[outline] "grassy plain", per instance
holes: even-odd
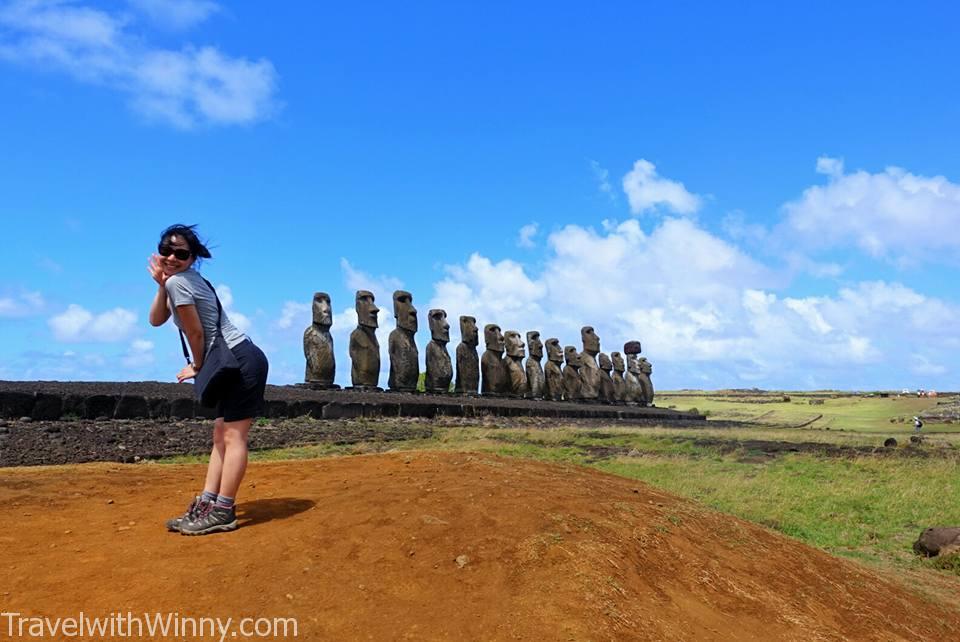
[[[369,442],[345,445],[326,444],[252,453],[252,460],[307,458],[409,449],[475,451],[587,466],[641,481],[695,500],[717,510],[766,526],[834,554],[855,558],[904,577],[925,591],[940,592],[960,589],[957,566],[917,558],[910,546],[925,526],[960,524],[960,431],[957,424],[929,421],[925,423],[923,444],[910,444],[913,414],[935,411],[944,398],[835,396],[767,395],[729,400],[713,393],[660,395],[657,405],[705,411],[713,422],[693,428],[552,425],[514,420],[510,426],[445,425],[438,420],[432,438],[399,442]],[[890,436],[898,440],[896,449],[883,449],[883,441]],[[199,461],[203,458],[179,458],[175,461]],[[808,399],[823,399],[813,406]]]

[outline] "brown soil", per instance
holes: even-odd
[[[588,469],[462,453],[417,452],[250,465],[242,491],[238,532],[194,538],[164,532],[163,519],[182,510],[202,481],[203,466],[93,464],[29,469],[0,469],[0,611],[53,617],[104,616],[118,612],[175,612],[181,616],[298,618],[300,639],[555,640],[937,640],[960,639],[960,612],[929,602],[870,571],[774,533],[632,481]]]

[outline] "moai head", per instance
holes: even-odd
[[[614,371],[621,374],[624,372],[625,368],[623,357],[620,352],[611,352],[612,362],[612,366]]]
[[[525,355],[524,345],[520,333],[515,331],[507,331],[504,335],[506,353],[509,357],[522,359]]]
[[[567,365],[578,368],[581,366],[582,362],[580,354],[574,346],[565,346],[564,351],[564,357]]]
[[[412,302],[412,293],[400,290],[396,290],[393,294],[394,315],[396,319],[397,327],[412,333],[416,332],[418,328],[417,312]]]
[[[313,324],[328,328],[332,325],[332,314],[330,296],[324,292],[316,292],[313,297],[312,310],[313,320]]]
[[[486,349],[496,351],[494,352],[502,353],[504,349],[504,337],[499,326],[495,324],[487,324],[484,329],[484,333]]]
[[[624,344],[624,353],[628,355],[636,355],[641,353],[641,343],[638,341],[629,341]]]
[[[640,374],[640,368],[638,359],[635,354],[628,353],[626,357],[626,363],[627,371],[635,375]]]
[[[550,338],[546,341],[547,355],[548,360],[555,363],[563,363],[564,358],[563,351],[560,345],[559,339],[555,338]]]
[[[638,366],[641,372],[647,375],[652,374],[652,366],[649,361],[645,358],[642,357],[638,359]]]
[[[447,321],[447,313],[441,309],[431,309],[428,313],[428,319],[432,340],[445,344],[449,342],[449,324]]]
[[[478,345],[478,330],[475,317],[469,316],[459,316],[461,339],[464,344],[475,349]]]
[[[591,355],[596,355],[600,350],[600,339],[596,334],[593,327],[589,326],[584,326],[581,330],[581,335],[583,346],[583,351]]]
[[[605,353],[600,352],[598,357],[599,363],[599,368],[609,374],[613,367],[610,357]]]
[[[356,293],[355,306],[359,325],[374,328],[378,328],[378,319],[377,315],[380,309],[374,304],[375,298],[371,291],[359,290]]]
[[[527,345],[529,352],[529,356],[537,361],[541,360],[543,356],[543,345],[540,339],[540,333],[537,331],[529,331],[526,333]]]

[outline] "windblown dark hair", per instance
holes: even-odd
[[[181,236],[187,243],[191,253],[195,258],[204,259],[212,258],[209,250],[199,238],[196,232],[196,225],[175,224],[168,227],[161,233],[160,240],[161,245],[168,241],[173,236]]]

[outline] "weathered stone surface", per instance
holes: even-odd
[[[460,316],[459,320],[460,326],[461,340],[456,349],[456,378],[455,389],[456,393],[472,395],[477,394],[480,381],[480,375],[479,358],[477,354],[478,339],[478,330],[475,317],[469,316]]]
[[[598,360],[600,373],[600,399],[605,403],[613,403],[615,400],[614,383],[611,375],[612,367],[612,362],[610,358],[607,354],[601,352],[598,356]]]
[[[528,386],[523,361],[525,354],[524,345],[520,334],[516,331],[508,331],[504,334],[506,354],[502,361],[506,375],[507,394],[513,397],[522,397],[528,394]]]
[[[506,393],[507,387],[507,376],[502,361],[502,357],[504,349],[504,338],[500,328],[495,324],[487,324],[484,329],[484,334],[486,349],[481,359],[482,386],[481,391],[483,395],[502,395]]]
[[[528,388],[527,396],[532,399],[540,399],[544,397],[545,389],[545,374],[541,362],[543,355],[543,345],[538,331],[528,331],[526,335],[528,351],[529,355],[526,362],[525,368]]]
[[[937,556],[947,548],[954,549],[960,545],[960,527],[932,527],[924,530],[920,535],[918,539],[913,546],[914,551],[918,554],[930,557]]]
[[[641,343],[638,341],[629,341],[624,344],[624,348],[623,353],[629,355],[636,355],[641,353]]]
[[[426,360],[425,391],[439,393],[448,393],[453,376],[453,369],[451,359],[446,347],[449,340],[449,325],[446,312],[441,309],[431,309],[428,313],[429,324],[431,333],[431,339],[426,348]]]
[[[390,366],[388,384],[390,390],[408,392],[415,390],[419,379],[419,355],[414,336],[418,329],[417,311],[412,302],[412,294],[406,291],[398,290],[393,293],[394,314],[396,321],[396,328],[389,334],[388,347]]]
[[[359,289],[356,293],[355,305],[358,318],[358,327],[350,334],[349,353],[352,362],[351,373],[351,380],[354,388],[377,388],[379,379],[380,363],[379,343],[375,331],[378,326],[377,314],[379,310],[375,304],[373,293]]]
[[[643,402],[643,405],[648,406],[653,405],[654,395],[654,390],[651,377],[652,371],[652,366],[646,358],[640,357],[638,360],[638,365],[639,371],[638,380],[640,384]]]
[[[580,355],[580,364],[579,373],[581,381],[581,398],[588,401],[595,401],[600,399],[601,375],[596,359],[600,349],[600,340],[591,326],[584,326],[581,330],[581,337],[583,345],[583,350]]]
[[[618,352],[611,353],[613,371],[611,376],[614,389],[614,401],[617,403],[622,403],[626,401],[626,383],[624,379],[625,363],[622,355]]]
[[[29,416],[32,410],[35,399],[34,394],[13,391],[9,392],[0,392],[0,412],[4,418],[18,418],[22,416]]]
[[[96,419],[102,417],[112,418],[119,399],[119,395],[94,395],[86,398],[84,402],[83,417],[89,419]]]
[[[643,391],[639,381],[640,369],[639,362],[635,353],[626,353],[626,372],[625,376],[626,392],[626,402],[633,404],[642,404],[644,399],[643,395]]]
[[[364,404],[360,403],[340,402],[332,402],[323,406],[321,413],[322,419],[339,419],[358,418],[364,416]]]
[[[281,400],[265,400],[266,409],[265,410],[266,416],[270,418],[285,418],[291,416],[288,402]]]
[[[564,399],[568,401],[578,401],[582,399],[582,380],[579,372],[580,370],[581,356],[574,346],[566,346],[564,349],[565,365],[563,369],[563,377]]]
[[[559,401],[563,399],[564,391],[564,384],[562,370],[562,366],[564,358],[563,351],[557,338],[550,338],[546,341],[547,355],[547,364],[545,370],[545,383],[544,398],[553,401]]]
[[[329,294],[325,292],[316,292],[313,297],[312,310],[313,317],[312,324],[305,330],[303,338],[303,349],[306,361],[305,376],[305,382],[317,389],[333,388],[336,370],[333,339],[330,332],[333,318]]]
[[[120,419],[146,418],[150,417],[149,403],[145,397],[138,395],[129,395],[125,394],[119,399],[114,413],[114,417]]]
[[[30,415],[34,420],[56,420],[61,417],[63,409],[63,399],[58,395],[43,393],[37,393],[34,402]]]
[[[171,405],[168,399],[157,397],[150,397],[148,401],[150,417],[154,419],[165,419],[169,418]]]
[[[170,405],[170,417],[183,418],[193,418],[196,414],[196,408],[197,404],[193,398],[180,398],[171,400]]]

